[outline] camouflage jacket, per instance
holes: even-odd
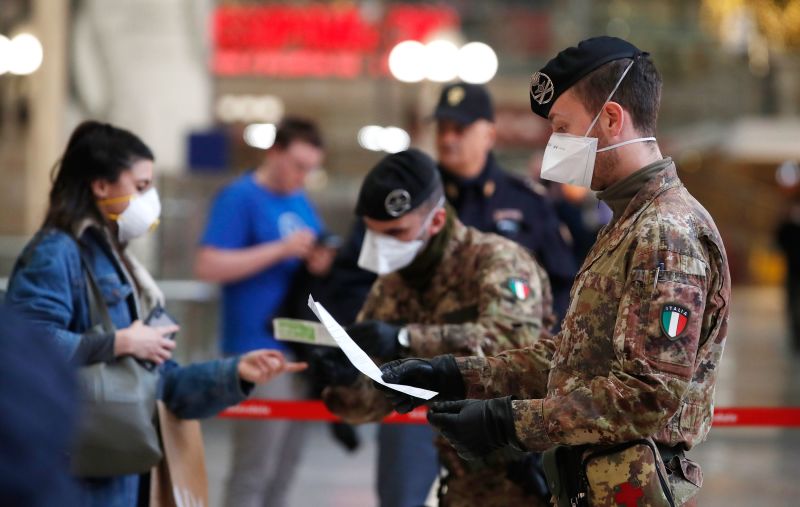
[[[503,353],[493,358],[459,358],[459,366],[468,385],[468,397],[485,398],[514,394],[521,399],[513,402],[517,436],[529,450],[543,450],[555,445],[608,444],[649,436],[668,446],[683,444],[687,450],[704,439],[712,423],[714,386],[726,337],[731,285],[727,260],[721,238],[710,215],[688,192],[679,179],[674,165],[669,166],[646,183],[616,222],[602,231],[583,265],[572,288],[570,306],[560,333],[551,339],[542,339],[531,348]]]
[[[544,271],[524,248],[511,241],[491,233],[482,233],[454,219],[452,236],[431,282],[423,292],[408,286],[400,275],[395,273],[379,277],[375,282],[358,316],[358,321],[374,319],[405,325],[408,330],[410,347],[407,355],[411,357],[431,357],[442,354],[486,356],[533,344],[543,331],[554,322],[550,286]],[[329,404],[329,408],[349,422],[360,423],[380,420],[392,411],[391,404],[366,376],[362,376],[354,386],[326,389],[325,401],[338,400]]]
[[[359,320],[374,319],[404,324],[409,331],[410,345],[408,355],[414,357],[430,357],[440,354],[485,356],[533,344],[544,330],[555,322],[551,309],[552,299],[548,280],[544,271],[524,248],[502,237],[466,227],[455,219],[450,241],[428,287],[422,292],[408,286],[399,274],[391,274],[377,278],[359,315]],[[392,411],[391,405],[382,393],[373,387],[371,380],[362,375],[354,386],[346,387],[328,387],[323,394],[323,399],[331,410],[348,422],[360,423],[380,420]]]

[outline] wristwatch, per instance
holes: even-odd
[[[400,346],[406,349],[410,348],[410,339],[409,334],[407,328],[403,327],[398,333],[397,339]]]

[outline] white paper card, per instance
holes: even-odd
[[[353,365],[361,372],[376,382],[395,390],[422,399],[429,400],[438,394],[437,392],[411,386],[387,383],[382,380],[380,368],[374,363],[367,353],[362,350],[324,308],[321,304],[314,301],[310,294],[308,302],[310,308]]]

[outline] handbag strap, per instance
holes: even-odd
[[[116,328],[111,319],[109,311],[104,298],[94,275],[89,258],[81,243],[77,241],[87,288],[87,294],[89,303],[91,327],[95,327],[99,325],[104,332],[111,333],[115,332]]]

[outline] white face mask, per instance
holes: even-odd
[[[596,153],[611,150],[629,144],[648,141],[656,141],[655,137],[638,138],[597,149],[598,138],[588,136],[600,117],[603,108],[611,99],[634,62],[632,61],[625,70],[589,127],[584,136],[559,133],[553,133],[548,142],[542,162],[541,177],[547,180],[590,188],[593,176]]]
[[[120,242],[125,243],[141,236],[158,226],[161,209],[161,205],[158,194],[155,188],[151,188],[142,194],[136,194],[131,196],[129,205],[122,213],[115,217],[110,217],[117,222],[118,228],[118,238]]]
[[[358,266],[379,275],[385,275],[399,270],[411,264],[418,254],[424,247],[428,241],[419,238],[409,241],[403,241],[390,236],[374,232],[367,228],[358,260]],[[425,219],[421,228],[420,237],[427,230],[436,212],[443,205],[442,201]]]

